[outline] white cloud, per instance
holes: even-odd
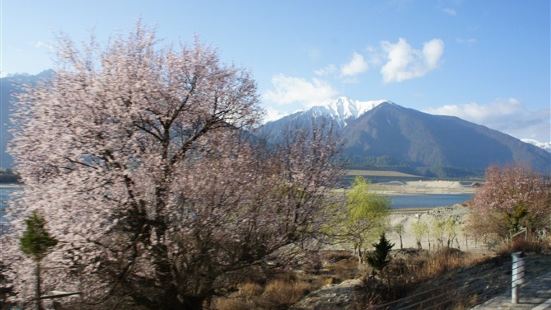
[[[445,8],[441,10],[443,11],[443,12],[451,16],[455,16],[457,15],[457,11],[455,9],[449,8]]]
[[[446,105],[436,108],[427,109],[427,112],[434,114],[455,116],[478,123],[487,122],[496,119],[500,119],[505,117],[509,117],[522,109],[520,102],[517,99],[511,98],[506,100],[500,100],[487,104],[481,104],[474,102],[456,105]]]
[[[383,64],[386,54],[382,49],[371,46],[367,46],[366,50],[368,54],[368,63],[369,65],[378,67]]]
[[[264,122],[267,122],[274,121],[283,117],[287,115],[289,113],[286,113],[270,107],[266,107],[268,108],[265,108]]]
[[[332,86],[326,82],[315,78],[311,80],[297,77],[288,76],[281,74],[279,74],[272,77],[272,89],[264,93],[264,99],[279,104],[290,104],[297,103],[309,106],[320,105],[328,103],[338,95],[337,91]]]
[[[368,70],[368,65],[364,58],[360,53],[354,52],[349,62],[341,66],[341,75],[345,77],[355,76]]]
[[[400,82],[406,80],[423,76],[438,67],[441,58],[444,50],[444,42],[439,39],[433,39],[424,43],[422,50],[412,48],[405,39],[400,38],[397,43],[382,42],[383,49],[386,53],[387,62],[383,66],[380,71],[383,76],[384,82]]]
[[[326,76],[331,75],[336,72],[337,72],[337,68],[334,64],[330,64],[322,68],[318,69],[314,71],[314,74],[318,76]]]
[[[457,105],[445,105],[440,107],[427,110],[430,113],[435,114],[455,116],[479,123],[493,119],[498,119],[510,116],[518,112],[522,108],[520,103],[517,99],[511,98],[510,99],[497,101],[487,104],[481,104],[474,102]]]
[[[551,109],[532,110],[528,108],[515,98],[508,99],[501,99],[485,104],[481,104],[474,102],[463,104],[445,105],[440,107],[427,109],[426,112],[433,114],[456,116],[472,122],[484,125],[488,127],[502,131],[518,138],[533,139],[540,141],[551,141]]]

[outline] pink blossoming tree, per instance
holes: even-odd
[[[551,228],[551,183],[543,177],[534,173],[528,169],[521,167],[508,167],[504,168],[490,167],[486,172],[484,185],[476,192],[472,204],[473,210],[470,223],[477,232],[484,235],[491,234],[501,239],[507,239],[524,227],[531,234],[547,231]]]
[[[43,290],[82,291],[81,301],[89,307],[132,305],[153,309],[197,309],[231,283],[233,274],[285,254],[287,249],[310,240],[318,229],[325,193],[335,179],[336,170],[332,164],[336,144],[328,140],[328,130],[290,134],[286,144],[277,149],[266,149],[245,132],[258,123],[261,117],[255,83],[246,71],[221,64],[215,51],[198,44],[191,47],[159,49],[153,32],[140,25],[129,36],[112,39],[104,49],[93,41],[80,50],[68,39],[61,39],[59,50],[59,66],[51,83],[28,90],[20,99],[11,151],[25,186],[23,194],[11,205],[12,233],[2,241],[8,250],[2,259],[16,295],[14,300],[25,301],[32,296],[32,263],[22,255],[13,241],[23,230],[21,219],[36,210],[46,218],[51,233],[60,242],[43,261]],[[59,299],[70,304],[71,299]]]

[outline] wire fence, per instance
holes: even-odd
[[[412,293],[405,297],[381,304],[371,306],[370,309],[448,309],[460,306],[474,306],[483,303],[499,294],[511,294],[512,287],[518,288],[520,296],[522,296],[522,288],[529,284],[531,280],[539,275],[545,270],[540,261],[529,257],[525,257],[522,264],[513,265],[511,259],[508,259],[500,265],[497,265],[480,272],[478,276],[469,279],[459,278],[455,279],[450,279],[444,283],[438,283],[434,287],[421,289]],[[512,274],[517,273],[516,281],[512,284]]]

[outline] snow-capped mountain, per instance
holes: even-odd
[[[327,118],[335,122],[341,128],[346,126],[350,120],[356,119],[368,111],[385,102],[391,102],[387,100],[376,100],[362,101],[350,99],[349,97],[342,96],[326,105],[321,105],[312,107],[304,111],[299,111],[287,116],[281,117],[283,118],[289,117],[296,120],[299,118],[321,118],[319,117]],[[272,122],[278,121],[280,119],[273,121]]]
[[[310,130],[318,124],[330,125],[334,135],[342,144],[341,157],[350,167],[370,169],[374,168],[395,169],[405,172],[429,176],[447,177],[480,176],[489,165],[529,164],[534,170],[550,175],[551,153],[498,131],[454,117],[428,114],[384,100],[368,101],[355,101],[345,97],[341,97],[331,104],[316,107],[289,115],[260,127],[257,131],[257,136],[271,144],[276,144],[285,140],[286,132],[298,130]]]
[[[523,142],[531,144],[540,148],[547,151],[547,152],[551,152],[551,142],[540,142],[536,140],[532,139],[521,139]]]
[[[355,119],[382,103],[385,102],[390,102],[386,100],[375,100],[365,101],[353,100],[347,97],[342,96],[338,98],[333,102],[326,106],[322,107],[328,110],[328,114],[334,118],[343,127],[347,125],[347,120]]]

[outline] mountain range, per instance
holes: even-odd
[[[391,169],[428,176],[443,177],[459,177],[483,174],[484,170],[491,165],[505,165],[518,164],[530,167],[545,174],[551,174],[551,154],[540,148],[498,131],[451,116],[432,115],[398,105],[388,100],[381,100],[361,102],[342,97],[329,105],[313,107],[305,111],[298,112],[268,123],[258,129],[259,135],[272,143],[277,143],[282,140],[281,133],[289,128],[310,130],[318,122],[322,121],[331,125],[342,144],[342,157],[350,168]]]
[[[547,175],[551,175],[551,153],[544,150],[548,145],[533,146],[538,142],[529,140],[523,141],[498,131],[451,116],[432,115],[401,106],[388,100],[357,101],[343,96],[328,104],[317,106],[295,113],[265,124],[255,131],[256,135],[270,143],[276,144],[282,142],[285,130],[290,129],[310,130],[321,122],[329,124],[342,145],[341,158],[349,168],[390,169],[427,176],[448,177],[458,177],[482,174],[489,165],[502,165],[519,164],[528,166]],[[15,102],[13,95],[20,91],[23,84],[33,85],[40,81],[49,79],[53,74],[52,69],[36,75],[14,75],[0,79],[0,168],[10,168],[13,162],[6,149],[9,138],[9,116]]]
[[[7,153],[7,144],[11,137],[9,130],[10,126],[10,114],[14,107],[16,100],[15,95],[19,92],[21,92],[24,85],[34,85],[40,81],[44,81],[49,79],[53,76],[54,72],[53,70],[46,70],[36,75],[24,74],[17,74],[8,76],[0,79],[0,168],[11,168],[13,164],[13,160]]]

